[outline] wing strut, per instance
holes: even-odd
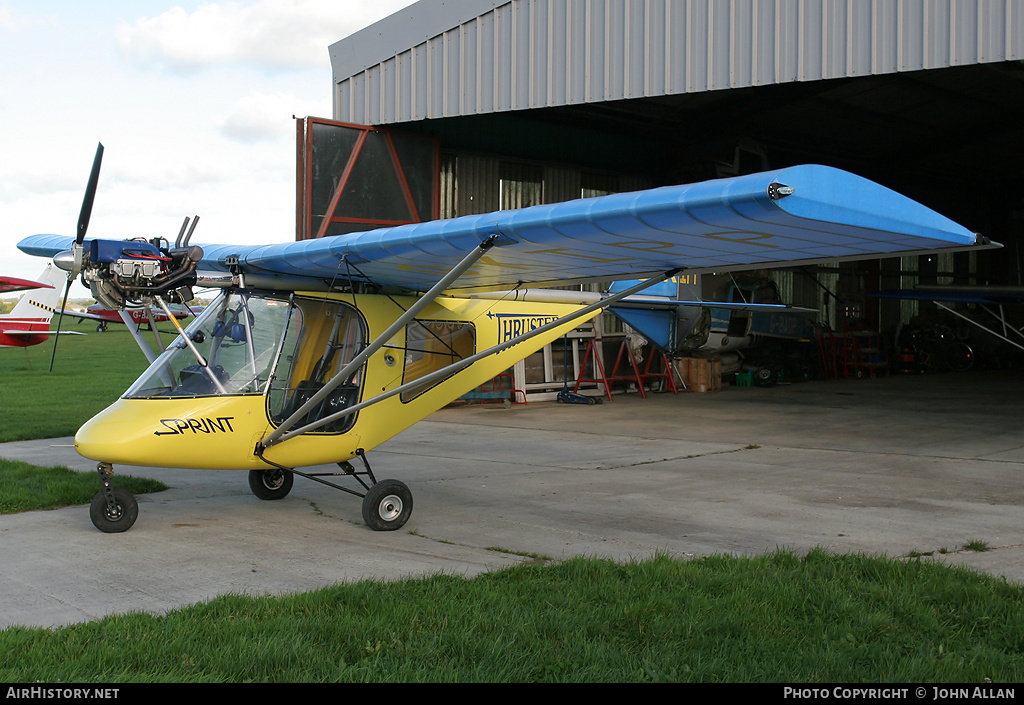
[[[318,405],[338,386],[358,370],[367,359],[383,347],[421,311],[433,302],[445,290],[489,250],[494,246],[498,235],[493,235],[473,250],[457,265],[418,300],[369,345],[358,354],[339,372],[263,441],[262,445],[266,447],[274,444],[284,434]]]
[[[128,329],[136,343],[147,359],[147,362],[151,364],[155,361],[157,356],[154,352],[152,348],[144,338],[138,326],[127,311],[122,309],[118,311],[119,316]]]
[[[936,306],[943,309],[992,335],[1001,339],[1011,345],[1020,349],[1024,350],[1024,345],[1004,335],[999,333],[968,317],[948,306],[938,301],[932,301]],[[1024,337],[1020,331],[1012,327],[1008,327],[1007,321],[1000,304],[1000,313],[998,316],[983,304],[980,304],[981,308],[998,320],[1002,325],[1004,332],[1012,331],[1018,335]]]
[[[442,379],[456,373],[480,360],[503,351],[530,338],[561,326],[596,310],[604,308],[617,301],[675,276],[682,269],[675,269],[654,277],[599,301],[586,306],[561,318],[478,353],[410,382],[375,396],[371,399],[354,405],[295,430],[288,432],[284,424],[257,446],[257,456],[264,449],[333,422],[350,414],[408,390]],[[351,372],[346,368],[333,377],[331,381],[335,386]],[[307,412],[304,407],[293,416],[300,416]],[[383,334],[375,344],[383,339]],[[306,405],[312,406],[312,401]]]

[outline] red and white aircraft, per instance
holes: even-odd
[[[50,321],[60,302],[61,290],[67,280],[66,273],[49,263],[38,281],[32,281],[10,277],[0,277],[0,292],[6,292],[30,289],[8,314],[0,314],[0,348],[9,347],[27,347],[45,342],[56,331],[50,330]],[[85,335],[77,332],[60,331],[61,334]]]
[[[127,314],[136,326],[148,325],[152,328],[157,323],[167,322],[170,318],[161,311],[155,311],[148,307],[129,308],[122,311],[116,311],[99,304],[92,304],[83,312],[64,310],[64,315],[84,319],[89,319],[97,321],[97,332],[102,332],[106,330],[109,323],[125,324],[123,313]],[[202,311],[202,307],[186,307],[179,305],[169,307],[172,314],[176,319],[183,320]]]

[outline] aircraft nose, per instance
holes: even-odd
[[[75,436],[75,449],[82,456],[96,461],[117,464],[144,465],[143,461],[151,450],[151,431],[144,415],[123,400],[119,400],[80,426]]]
[[[120,399],[82,425],[75,437],[76,451],[84,457],[106,463],[161,468],[191,468],[242,469],[251,466],[266,467],[253,453],[256,443],[266,432],[264,398],[256,396],[226,399],[221,397],[166,399]]]
[[[116,441],[118,437],[116,428],[112,428],[108,421],[102,419],[105,414],[101,413],[88,421],[79,428],[74,438],[75,450],[83,457],[102,462],[114,462],[112,456],[113,446],[118,445]]]

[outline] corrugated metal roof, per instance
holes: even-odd
[[[427,119],[693,93],[743,87],[902,72],[1024,59],[1024,5],[1017,0],[423,0],[330,47],[335,84],[335,119],[375,125]]]

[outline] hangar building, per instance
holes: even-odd
[[[838,328],[851,310],[881,331],[909,322],[920,311],[917,302],[863,300],[863,293],[919,283],[1022,284],[1021,230],[1024,225],[1024,7],[1016,0],[422,0],[330,46],[334,91],[334,120],[431,138],[438,145],[432,217],[450,217],[817,162],[853,172],[901,192],[1004,245],[1003,250],[896,259],[803,271],[775,271],[770,274],[785,303],[820,308],[827,324]]]

